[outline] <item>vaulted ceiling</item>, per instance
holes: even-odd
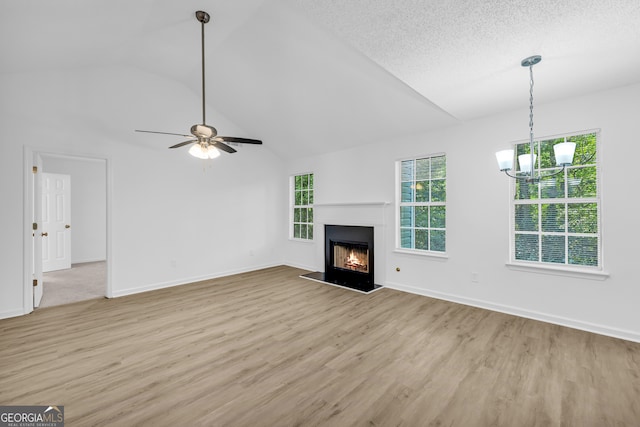
[[[235,125],[244,137],[263,139],[266,146],[285,158],[312,155],[425,131],[528,105],[529,73],[519,65],[522,58],[539,53],[544,59],[535,69],[537,102],[545,102],[640,82],[640,4],[637,0],[595,1],[456,0],[444,1],[404,0],[244,0],[240,1],[210,0],[117,0],[107,1],[90,0],[27,0],[0,2],[0,77],[7,74],[92,69],[134,70],[129,74],[117,72],[120,86],[134,94],[142,72],[178,83],[192,94],[192,103],[168,103],[164,110],[150,115],[101,111],[97,101],[87,114],[112,117],[111,129],[129,144],[149,144],[149,136],[132,133],[134,127],[181,133],[200,120],[200,25],[193,16],[196,9],[210,12],[212,19],[206,29],[208,123],[216,125],[217,114]],[[160,88],[138,104],[157,104],[172,94]],[[162,139],[157,145],[164,148],[173,140]],[[185,114],[194,119],[182,124]]]

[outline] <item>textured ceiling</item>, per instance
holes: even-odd
[[[535,69],[537,103],[640,82],[640,0],[525,1],[325,0],[110,0],[26,0],[0,2],[0,76],[57,73],[84,74],[87,80],[99,75],[102,80],[76,87],[86,104],[73,107],[86,125],[99,121],[122,141],[133,144],[168,146],[170,142],[131,132],[135,127],[182,133],[201,120],[198,101],[200,94],[199,24],[193,16],[196,9],[206,10],[213,18],[206,28],[208,123],[229,125],[238,136],[263,139],[266,146],[285,158],[311,155],[427,131],[512,108],[525,108],[528,103],[528,72],[519,65],[522,58],[539,53],[544,59]],[[127,109],[114,108],[129,97]],[[74,78],[64,84],[73,86]]]
[[[528,73],[520,68],[520,60],[534,54],[543,55],[543,61],[533,72],[541,77],[538,91],[548,100],[634,83],[640,81],[640,0],[592,0],[568,1],[546,0],[451,0],[447,1],[403,0],[289,0],[307,15],[316,20],[430,100],[458,118],[467,119],[517,106],[520,99],[527,100]]]

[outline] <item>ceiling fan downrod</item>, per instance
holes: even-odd
[[[201,11],[196,11],[195,15],[197,19],[201,24],[201,57],[202,89],[202,124],[206,126],[205,93],[205,46],[204,25],[210,21],[210,16],[207,12]]]

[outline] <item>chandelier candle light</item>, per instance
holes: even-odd
[[[535,55],[522,60],[521,65],[524,67],[529,67],[530,75],[530,111],[529,120],[530,133],[529,137],[530,153],[519,155],[518,160],[520,171],[515,172],[515,176],[509,173],[513,168],[514,154],[514,149],[503,150],[496,153],[496,156],[500,170],[510,177],[517,179],[523,179],[527,182],[534,183],[539,182],[541,178],[552,176],[563,172],[566,167],[572,164],[575,150],[575,143],[567,141],[554,145],[554,153],[556,161],[556,166],[563,168],[561,170],[542,175],[539,167],[537,172],[535,168],[537,156],[535,152],[533,125],[533,88],[534,84],[533,75],[533,66],[541,61],[541,56]]]

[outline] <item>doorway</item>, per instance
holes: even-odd
[[[66,304],[74,302],[105,297],[106,275],[106,261],[97,261],[93,262],[88,262],[71,264],[71,268],[46,272],[43,275],[44,291],[39,306],[41,308]]]
[[[77,301],[110,296],[110,276],[108,220],[109,216],[109,173],[107,159],[48,152],[41,152],[27,149],[24,157],[33,161],[34,168],[31,180],[33,184],[25,187],[29,189],[30,207],[34,223],[38,223],[38,231],[32,231],[31,220],[28,224],[29,228],[31,262],[24,263],[31,266],[29,279],[25,281],[25,312],[29,312],[40,305],[41,307],[64,304]],[[47,256],[44,241],[49,236],[43,227],[43,213],[44,209],[42,178],[43,173],[70,177],[71,196],[67,215],[64,226],[69,235],[66,241],[70,252],[70,265],[42,274],[42,260]],[[28,165],[29,172],[33,166]]]

